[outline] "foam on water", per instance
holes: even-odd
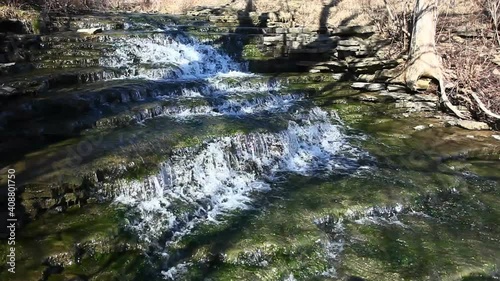
[[[327,234],[325,239],[321,239],[316,242],[321,244],[324,250],[324,254],[326,258],[331,266],[320,275],[333,278],[337,276],[337,271],[335,267],[340,261],[340,257],[345,248],[346,234],[344,220],[342,217],[338,218],[328,215],[327,216],[319,218],[314,219],[314,223],[322,230]]]
[[[287,95],[281,95],[279,96],[269,95],[262,97],[258,97],[247,100],[245,99],[234,99],[226,100],[216,107],[215,111],[220,114],[229,115],[239,115],[252,114],[264,112],[286,112],[294,104],[298,101],[302,99],[302,95],[294,94],[289,94]]]
[[[256,97],[249,99],[231,99],[223,98],[219,99],[215,98],[210,102],[210,105],[197,105],[195,106],[181,105],[156,106],[139,112],[134,115],[134,120],[139,123],[152,118],[161,117],[166,117],[180,119],[192,118],[198,116],[222,116],[224,115],[242,117],[246,115],[255,114],[266,113],[287,112],[296,102],[301,100],[304,95],[294,94],[279,95],[281,96],[269,95],[265,95]],[[188,93],[189,97],[199,98],[204,96],[199,93],[192,91]],[[168,96],[166,100],[171,99]]]
[[[164,279],[171,280],[176,280],[177,277],[182,275],[188,272],[189,271],[189,267],[193,265],[189,263],[180,263],[175,266],[171,267],[170,268],[166,270],[161,272],[162,275]]]
[[[248,76],[242,76],[241,79],[233,79],[229,82],[227,78],[234,78],[238,76],[229,76],[218,74],[218,75],[208,79],[210,86],[219,92],[230,93],[260,92],[271,91],[277,91],[281,89],[281,84],[273,79],[268,79],[268,81],[254,81],[250,79],[243,79]],[[254,75],[249,77],[255,77]]]
[[[328,277],[336,277],[337,273],[335,267],[341,260],[341,255],[344,250],[346,243],[350,238],[346,232],[346,226],[352,223],[360,225],[394,225],[405,228],[407,227],[404,223],[399,220],[399,215],[420,215],[420,213],[415,212],[410,208],[405,207],[401,204],[397,204],[393,206],[375,206],[360,210],[356,209],[349,209],[340,217],[328,215],[314,219],[314,223],[325,232],[327,239],[317,241],[322,244],[326,257],[333,266],[321,274]]]
[[[408,213],[408,211],[401,204],[397,204],[394,206],[381,206],[371,207],[360,213],[348,210],[345,216],[352,220],[356,223],[361,224],[376,224],[380,225],[387,224],[393,224],[405,227],[404,223],[399,220],[398,215]]]

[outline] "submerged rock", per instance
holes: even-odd
[[[64,280],[79,276],[85,280],[115,280],[127,275],[133,280],[157,280],[138,275],[142,268],[153,268],[154,274],[175,280],[193,280],[209,271],[213,280],[254,280],[256,275],[270,280],[328,278],[340,280],[422,280],[444,267],[450,275],[463,269],[441,264],[443,252],[453,262],[464,264],[461,258],[471,244],[463,233],[448,232],[447,219],[453,227],[476,220],[487,231],[495,226],[497,216],[484,216],[495,211],[467,199],[468,192],[453,202],[453,193],[421,198],[420,194],[434,193],[444,185],[479,193],[477,177],[469,185],[466,175],[453,173],[447,166],[459,167],[455,161],[464,155],[436,159],[420,152],[441,148],[439,156],[466,144],[481,145],[479,141],[464,139],[449,132],[472,133],[456,128],[425,129],[430,121],[413,118],[408,112],[435,111],[437,97],[433,95],[411,95],[393,86],[391,92],[359,94],[354,88],[377,92],[386,88],[383,73],[359,75],[382,83],[341,84],[334,80],[345,78],[350,71],[371,73],[375,69],[394,66],[392,61],[366,60],[318,62],[300,53],[303,69],[336,71],[325,74],[291,74],[255,75],[214,46],[213,40],[205,44],[165,32],[149,33],[110,32],[102,36],[76,36],[74,27],[70,37],[62,36],[44,43],[60,45],[48,58],[57,57],[69,50],[102,48],[108,56],[97,54],[100,67],[71,74],[64,71],[39,74],[36,84],[22,84],[25,89],[47,84],[47,90],[35,102],[20,100],[20,105],[5,122],[26,130],[46,127],[44,134],[61,134],[67,123],[87,129],[81,133],[89,137],[49,141],[46,148],[36,147],[23,153],[16,167],[24,167],[23,181],[50,183],[25,185],[20,197],[27,216],[34,220],[21,235],[19,270],[43,272],[48,265],[46,280]],[[465,257],[471,260],[481,256],[495,242],[479,237],[478,251]],[[254,67],[276,69],[282,60],[253,61]],[[101,202],[112,199],[118,202],[103,210]],[[260,49],[247,49],[249,56],[260,57]],[[427,234],[426,225],[432,226],[439,239]],[[55,177],[72,184],[50,185]],[[344,122],[359,129],[359,135],[343,126]],[[428,219],[413,212],[426,212],[438,220]],[[339,119],[324,108],[337,110],[343,121]],[[234,20],[221,13],[216,20]],[[297,64],[296,60],[286,58],[282,63]],[[30,264],[29,256],[43,252]],[[315,42],[313,52],[319,51],[321,43]],[[322,105],[323,109],[313,107],[311,100]],[[82,51],[81,56],[93,56],[93,52]],[[123,232],[123,223],[133,233]],[[83,174],[88,176],[85,182],[79,182]],[[485,206],[497,206],[484,199]],[[122,77],[124,81],[104,81]],[[441,245],[445,251],[434,253]],[[468,231],[476,238],[477,230]],[[141,255],[146,248],[148,259]],[[356,145],[363,142],[363,151]]]
[[[0,89],[0,96],[9,96],[15,94],[16,89],[12,87],[6,86],[1,86]]]

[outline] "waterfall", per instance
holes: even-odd
[[[202,44],[196,40],[179,33],[155,32],[157,33],[147,33],[137,36],[130,36],[111,39],[115,47],[105,57],[101,58],[100,63],[102,66],[126,70],[126,73],[120,78],[170,79],[186,79],[205,78],[212,77],[219,73],[227,73],[245,70],[245,64],[235,62],[230,56],[221,52],[207,44]]]
[[[166,101],[176,100],[201,99],[208,101],[209,105],[189,106],[158,106],[140,113],[134,118],[139,122],[158,116],[163,116],[184,118],[202,115],[218,116],[223,115],[241,115],[271,112],[286,112],[294,103],[303,99],[304,95],[300,94],[274,94],[283,87],[277,81],[249,81],[245,79],[259,77],[246,71],[246,64],[237,62],[230,57],[206,43],[202,43],[181,33],[167,32],[156,32],[146,33],[141,36],[132,36],[107,39],[113,42],[114,48],[108,52],[107,56],[101,58],[100,64],[105,67],[117,69],[121,69],[124,74],[116,79],[142,79],[175,82],[184,81],[195,81],[199,84],[195,89],[185,88],[181,93],[164,91],[157,94],[157,98]],[[134,96],[129,97],[123,92],[122,102],[140,99]]]
[[[179,34],[157,33],[148,37],[115,41],[117,49],[100,63],[104,66],[127,69],[127,74],[121,78],[136,78],[171,82],[180,81],[196,81],[200,84],[194,88],[185,88],[179,93],[160,92],[157,97],[163,101],[201,99],[205,103],[193,108],[158,108],[142,116],[143,120],[159,114],[173,119],[205,115],[243,118],[247,115],[265,113],[279,116],[288,122],[286,129],[276,132],[249,132],[208,138],[199,145],[173,150],[166,162],[160,163],[158,173],[139,180],[123,180],[118,182],[113,195],[117,203],[129,206],[129,227],[146,243],[157,245],[166,238],[167,245],[174,243],[201,224],[223,222],[226,216],[235,211],[251,208],[256,193],[263,193],[271,190],[275,181],[290,174],[321,177],[353,170],[359,167],[356,160],[361,152],[349,144],[340,120],[335,114],[306,103],[302,93],[287,93],[282,85],[273,79],[263,79],[257,75],[245,72],[245,64],[237,62],[211,46]],[[162,271],[165,278],[173,280],[187,270],[187,263],[178,262]],[[327,248],[339,248],[341,244],[327,244]],[[326,252],[342,252],[338,249]],[[171,253],[163,253],[168,257]],[[330,254],[331,259],[337,257]]]
[[[276,173],[291,172],[306,175],[318,172],[326,173],[330,171],[354,168],[351,161],[340,161],[341,156],[348,157],[345,152],[354,150],[348,143],[339,126],[331,123],[331,116],[317,108],[306,114],[295,115],[296,120],[290,120],[287,130],[276,133],[255,133],[221,137],[209,140],[198,146],[176,150],[168,161],[162,164],[159,173],[142,181],[122,182],[117,190],[116,201],[134,207],[136,215],[131,227],[137,231],[142,238],[151,243],[167,231],[171,231],[177,236],[182,236],[198,223],[204,221],[218,221],[218,216],[233,210],[248,208],[251,201],[251,193],[268,191]],[[179,206],[186,210],[179,214]]]

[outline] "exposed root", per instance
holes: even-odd
[[[426,53],[422,54],[415,59],[409,62],[404,73],[404,79],[405,83],[410,89],[414,90],[415,85],[416,81],[422,77],[426,77],[435,79],[439,82],[440,94],[440,104],[450,111],[459,118],[463,119],[467,118],[456,106],[452,104],[448,97],[445,90],[444,83],[444,77],[441,66],[440,60],[437,54],[433,50]]]
[[[446,93],[443,81],[443,79],[439,79],[440,91],[440,98],[441,104],[445,106],[448,109],[454,113],[458,118],[462,119],[466,119],[466,116],[462,114],[458,108],[451,103]]]
[[[500,120],[500,115],[494,113],[485,106],[484,104],[475,92],[469,90],[465,90],[463,91],[470,95],[474,99],[478,106],[482,111],[485,116],[486,114],[486,117],[496,120]]]

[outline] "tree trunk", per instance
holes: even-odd
[[[437,12],[437,0],[416,0],[413,18],[413,24],[409,52],[409,60],[404,74],[405,84],[414,91],[417,80],[423,76],[435,79],[439,81],[441,96],[441,102],[456,115],[461,118],[465,118],[456,107],[451,104],[445,92],[444,85],[444,80],[441,59],[437,54],[435,40],[436,34]]]

